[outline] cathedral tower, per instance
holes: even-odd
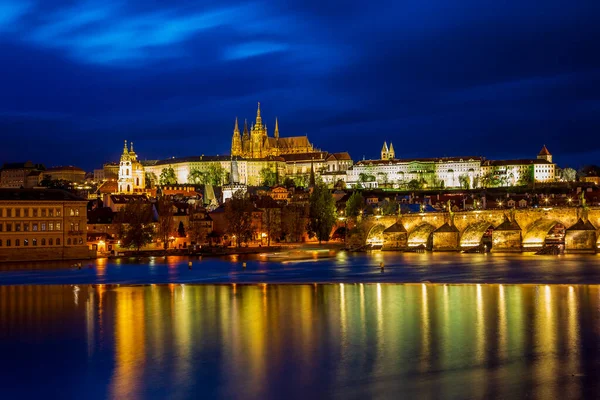
[[[238,120],[236,116],[234,129],[232,138],[231,153],[232,156],[241,156],[242,152],[242,141],[238,125]]]
[[[381,160],[388,160],[389,158],[389,151],[386,140],[384,143],[381,150]]]

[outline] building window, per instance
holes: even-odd
[[[61,224],[57,222],[56,225],[56,230],[59,231],[61,230]]]
[[[41,240],[41,245],[44,246],[46,245],[46,240],[47,239],[43,238]]]
[[[33,246],[37,246],[37,240],[35,237],[33,240],[32,238]]]
[[[41,231],[46,231],[46,223],[42,222],[44,223],[41,223]]]
[[[61,211],[60,209],[56,209],[56,216],[59,217],[61,216]]]
[[[79,208],[75,209],[75,215],[78,216],[79,216],[79,209],[77,209]]]
[[[6,231],[8,232],[12,231],[12,225],[11,223],[7,223],[6,226]]]
[[[29,239],[25,239],[23,240],[24,246],[28,246],[29,244]]]
[[[37,217],[38,215],[38,209],[36,208],[35,207],[32,211],[32,213],[33,217]]]
[[[0,247],[2,247],[2,241],[0,238]]]
[[[79,231],[79,223],[75,223],[75,231]]]
[[[70,230],[71,232],[74,231],[74,223],[71,222],[70,225]]]
[[[54,209],[49,209],[48,212],[48,216],[53,217],[54,215]]]
[[[20,217],[21,215],[21,210],[22,209],[19,208],[15,209],[15,213],[16,217]]]
[[[6,242],[6,246],[9,246],[10,248],[11,244],[11,239],[7,239]]]
[[[7,208],[6,211],[6,217],[12,217],[12,210],[11,208]]]
[[[15,242],[15,246],[20,246],[20,239],[16,239]]]
[[[80,237],[78,242],[80,245],[83,244],[83,238]]]
[[[48,230],[51,231],[53,230],[54,225],[51,221],[48,225]]]
[[[53,244],[53,238],[49,238],[48,241],[48,243],[51,247]]]
[[[61,243],[61,242],[60,238],[57,238],[56,241],[56,245],[60,245]]]
[[[27,231],[25,232],[29,231],[30,224],[29,223],[25,223],[23,224],[24,230],[25,231]]]
[[[71,238],[68,238],[67,243],[67,245],[71,245]]]
[[[32,226],[32,231],[38,231],[38,225],[37,223],[33,223]]]
[[[72,208],[70,208],[70,216],[74,216],[75,212],[74,214],[74,209]]]
[[[29,217],[29,209],[27,208],[26,207],[23,211],[25,217]]]

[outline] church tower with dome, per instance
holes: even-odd
[[[130,194],[144,191],[145,187],[145,175],[144,168],[138,160],[137,156],[133,148],[133,142],[130,143],[130,149],[127,148],[127,140],[125,140],[124,145],[123,152],[120,159],[118,179],[118,192],[124,194]]]

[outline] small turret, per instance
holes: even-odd
[[[276,117],[275,126],[274,132],[274,136],[277,140],[279,137],[279,133],[278,120]]]
[[[395,159],[395,151],[393,145],[393,144],[391,141],[388,153],[388,159],[393,160],[391,159]]]
[[[540,159],[545,160],[549,162],[552,162],[552,156],[545,145],[544,145],[537,157],[537,159]]]

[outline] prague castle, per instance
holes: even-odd
[[[258,103],[257,113],[255,122],[251,127],[249,132],[248,128],[247,121],[244,122],[244,129],[241,135],[236,117],[231,148],[231,155],[234,156],[248,158],[264,158],[270,156],[278,156],[288,154],[308,153],[313,152],[313,146],[309,141],[307,136],[280,137],[278,119],[275,120],[274,136],[269,138],[266,125],[262,121],[260,103]]]

